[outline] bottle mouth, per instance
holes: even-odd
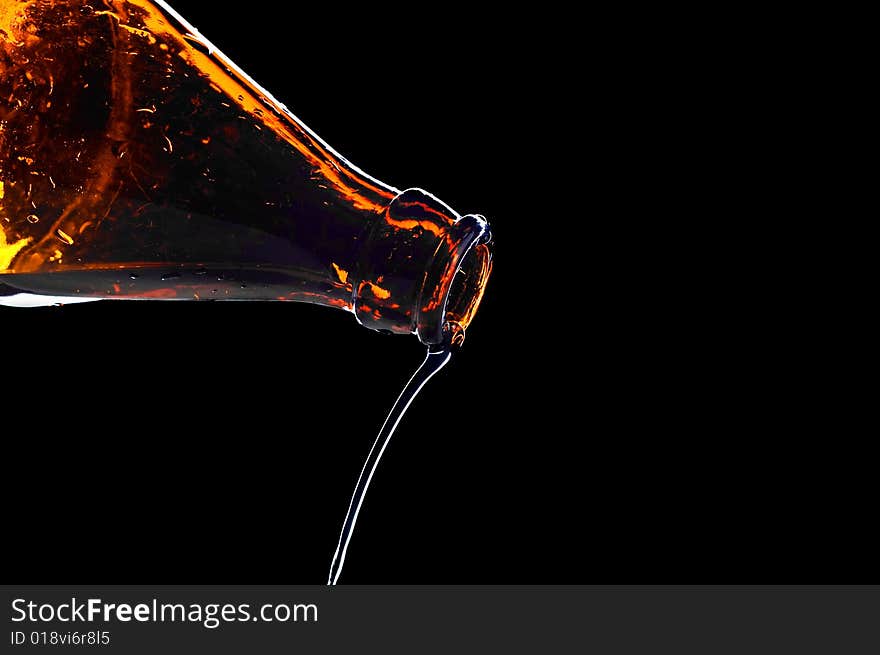
[[[373,329],[400,334],[416,334],[422,343],[431,346],[460,344],[480,304],[491,269],[492,249],[490,228],[484,217],[474,214],[461,217],[446,204],[421,189],[413,188],[401,192],[374,223],[362,247],[352,298],[355,315],[362,324]]]
[[[420,298],[416,326],[419,339],[425,344],[437,344],[449,341],[458,346],[464,339],[465,331],[475,315],[483,297],[492,266],[492,240],[491,231],[485,218],[479,215],[468,215],[461,218],[449,227],[426,274]]]

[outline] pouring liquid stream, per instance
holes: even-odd
[[[416,396],[430,379],[448,363],[452,354],[454,340],[440,345],[429,347],[425,359],[406,384],[390,411],[366,458],[351,499],[342,527],[338,544],[331,564],[328,581],[329,586],[335,585],[341,573],[355,524],[370,483],[383,454],[398,425]]]

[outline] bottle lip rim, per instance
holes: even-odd
[[[482,299],[492,266],[492,236],[490,227],[483,215],[469,214],[460,218],[446,228],[434,257],[426,273],[419,297],[415,319],[416,333],[421,342],[430,345],[440,344],[451,337],[454,342],[463,340],[465,331],[476,312]],[[472,278],[455,298],[450,297],[456,277],[461,272]],[[464,270],[472,266],[474,270]],[[449,306],[451,300],[454,306]]]

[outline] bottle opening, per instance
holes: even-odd
[[[480,303],[491,271],[492,243],[490,228],[484,217],[475,214],[460,216],[445,204],[421,189],[413,188],[400,193],[372,228],[364,244],[353,287],[353,304],[356,316],[361,323],[374,329],[403,334],[416,333],[422,343],[430,346],[446,343],[453,336],[460,342]]]
[[[426,276],[421,299],[417,324],[417,333],[423,343],[431,344],[443,341],[444,329],[453,324],[460,339],[477,311],[491,271],[491,232],[485,219],[478,215],[467,215],[455,222],[448,230],[446,238]]]
[[[491,252],[488,243],[480,243],[469,249],[465,255],[452,281],[446,303],[446,321],[458,324],[462,329],[466,329],[476,312],[482,299],[491,269]]]

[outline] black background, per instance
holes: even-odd
[[[461,213],[480,212],[491,221],[496,240],[495,271],[463,349],[416,402],[388,449],[363,507],[341,582],[350,583],[488,583],[863,582],[873,560],[868,516],[859,510],[870,480],[844,471],[860,454],[849,433],[802,420],[819,410],[791,392],[792,335],[773,326],[764,307],[747,307],[726,282],[708,280],[708,262],[725,248],[711,216],[725,202],[705,203],[691,225],[693,187],[667,170],[678,164],[625,137],[663,98],[640,95],[625,113],[597,113],[596,105],[619,103],[620,86],[599,89],[595,82],[617,66],[615,53],[578,59],[552,46],[552,28],[524,17],[474,16],[462,5],[419,16],[388,9],[297,6],[294,20],[276,17],[265,2],[223,11],[201,2],[177,0],[175,8],[337,150],[372,175],[398,188],[424,187]],[[356,474],[385,413],[423,354],[417,339],[368,332],[345,313],[302,304],[97,303],[33,310],[0,309],[3,349],[5,532],[12,575],[21,582],[323,583]],[[657,177],[667,175],[674,188],[660,193]],[[657,166],[650,180],[642,177],[644,161]]]

